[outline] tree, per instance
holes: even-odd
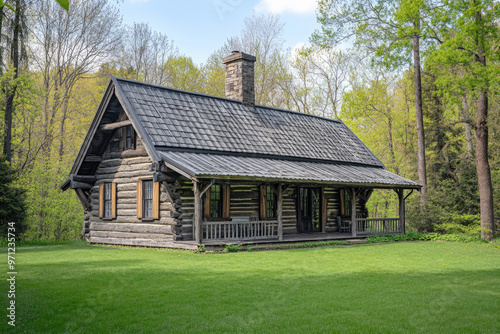
[[[276,14],[265,14],[259,15],[255,14],[244,19],[244,26],[239,36],[234,36],[227,39],[225,45],[211,55],[208,62],[212,70],[219,75],[225,72],[221,59],[231,54],[231,51],[236,50],[254,55],[256,57],[255,70],[255,103],[258,104],[279,107],[279,105],[274,105],[278,99],[276,95],[279,94],[279,87],[275,73],[279,64],[281,54],[283,51],[283,44],[284,24],[280,22],[280,17]],[[218,62],[218,70],[214,65]],[[215,88],[216,84],[211,86]]]
[[[134,69],[134,74],[132,79],[158,85],[165,85],[167,79],[166,64],[168,60],[177,56],[179,52],[167,35],[155,31],[146,23],[134,23],[133,25],[126,28],[126,36],[124,40],[124,50],[123,57],[117,62],[120,66]]]
[[[49,156],[51,149],[50,144],[54,138],[60,139],[57,150],[60,160],[64,153],[64,136],[67,121],[71,116],[68,108],[69,102],[75,83],[80,79],[98,69],[100,64],[112,58],[119,48],[121,40],[121,29],[118,11],[109,0],[100,0],[90,1],[78,0],[72,1],[71,6],[68,12],[55,5],[52,1],[44,0],[35,3],[32,25],[33,45],[33,67],[42,74],[43,86],[45,93],[43,104],[43,118],[42,122],[45,154]]]
[[[10,66],[12,66],[12,76],[8,82],[4,85],[3,89],[5,92],[5,123],[3,147],[3,153],[6,159],[10,162],[12,157],[12,122],[14,111],[14,100],[17,88],[17,80],[19,76],[21,58],[25,58],[26,52],[22,52],[25,48],[26,37],[25,14],[25,2],[20,0],[15,0],[15,10],[10,25],[10,31],[11,35],[10,42]],[[0,13],[3,23],[3,9]],[[0,32],[2,27],[0,26]]]
[[[403,64],[413,62],[415,106],[417,131],[417,147],[419,183],[423,186],[421,190],[421,200],[424,204],[427,185],[425,143],[422,103],[421,68],[421,48],[422,41],[434,41],[435,30],[431,23],[429,14],[430,6],[423,0],[414,1],[410,0],[347,0],[343,1],[329,0],[319,1],[318,20],[321,24],[321,30],[314,34],[312,40],[317,45],[337,45],[354,37],[358,46],[364,47],[372,52],[374,61],[385,65],[391,69],[401,68]]]
[[[488,125],[489,95],[499,89],[500,68],[498,64],[500,57],[498,50],[498,40],[500,36],[500,28],[497,21],[500,16],[500,8],[494,0],[458,0],[444,3],[444,14],[437,17],[449,28],[441,30],[442,38],[442,43],[433,53],[434,61],[450,68],[462,68],[460,75],[455,71],[449,71],[438,79],[437,83],[443,91],[453,94],[455,88],[471,92],[474,96],[476,101],[476,121],[475,125],[476,141],[476,164],[480,201],[481,225],[481,237],[490,241],[494,234],[493,195],[493,190],[490,167],[488,157]]]
[[[16,171],[13,169],[5,158],[0,158],[0,236],[6,237],[10,221],[11,222],[15,222],[15,229],[16,235],[24,231],[25,210],[26,206],[25,203],[25,190],[15,186],[14,183],[16,179]]]

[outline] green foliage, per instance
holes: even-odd
[[[206,252],[206,248],[205,245],[201,244],[203,245],[199,245],[198,248],[198,252]]]
[[[240,250],[242,246],[241,244],[227,244],[223,250],[224,253],[229,253],[236,252],[240,251]]]
[[[71,244],[74,242],[72,241],[59,241],[37,240],[27,240],[19,239],[21,240],[16,240],[15,243],[16,247],[29,247],[40,246],[61,245],[66,245]],[[8,238],[6,238],[0,237],[0,247],[7,247],[8,243]]]
[[[57,163],[53,162],[49,164],[37,163],[32,170],[25,174],[20,180],[21,184],[30,185],[27,189],[27,229],[22,238],[29,240],[33,240],[37,239],[50,241],[71,240],[75,240],[81,238],[81,229],[83,218],[83,212],[81,204],[74,193],[69,191],[63,192],[58,187],[64,180],[67,171],[62,172]]]
[[[6,237],[9,227],[8,223],[15,222],[15,234],[17,239],[25,229],[25,219],[26,217],[25,212],[26,206],[25,202],[26,194],[25,190],[18,186],[15,182],[17,178],[16,176],[16,172],[4,158],[0,157],[0,237]]]
[[[488,241],[481,239],[479,234],[477,233],[473,235],[461,233],[444,234],[434,233],[427,233],[409,232],[405,234],[385,235],[373,235],[366,239],[367,242],[372,243],[390,242],[407,241],[413,241],[417,240],[426,241],[450,241],[454,242],[475,243],[488,243]]]

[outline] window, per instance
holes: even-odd
[[[135,149],[135,132],[132,126],[130,125],[125,127],[124,127],[122,131],[123,143],[123,149],[126,150],[131,149]]]
[[[222,190],[220,185],[214,185],[211,187],[210,196],[210,218],[222,218]]]
[[[341,216],[351,216],[351,205],[352,207],[350,193],[348,190],[342,189],[340,191],[341,212]]]
[[[160,183],[148,180],[142,181],[142,180],[137,182],[137,218],[144,219],[159,219],[160,213],[159,207],[160,203]]]
[[[153,181],[144,181],[143,184],[143,217],[146,218],[152,218],[153,216]]]
[[[230,219],[230,185],[225,185],[216,184],[211,186],[209,190],[205,194],[204,213],[205,219],[209,220],[226,219]]]
[[[112,184],[110,183],[105,183],[104,186],[104,218],[111,218],[112,214]]]
[[[260,192],[260,219],[275,219],[277,216],[277,197],[275,192],[272,186],[268,185],[261,185]]]
[[[116,183],[106,183],[99,185],[99,218],[116,218]]]

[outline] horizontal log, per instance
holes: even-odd
[[[92,222],[90,225],[90,229],[93,231],[107,231],[124,232],[147,233],[171,233],[171,226],[167,225],[154,224],[144,223],[131,224],[127,223],[102,223]]]
[[[85,162],[93,162],[98,163],[102,161],[102,160],[101,156],[87,155],[89,156],[85,156],[84,161]]]
[[[88,183],[79,182],[75,181],[71,181],[70,184],[70,188],[73,189],[80,189],[87,190],[92,188],[92,185]]]
[[[173,235],[170,231],[167,235],[167,233],[139,233],[129,232],[107,231],[90,231],[90,237],[118,238],[124,238],[131,239],[129,238],[142,239],[165,240],[173,240]]]
[[[105,174],[96,174],[96,176],[97,180],[108,179],[128,179],[129,183],[131,178],[144,177],[153,177],[153,173],[147,170],[136,170],[138,171],[122,172],[113,173]]]
[[[166,225],[178,225],[179,223],[178,219],[170,217],[164,217],[160,212],[160,219],[156,220],[149,220],[145,219],[144,221],[136,217],[136,214],[128,216],[121,214],[119,209],[118,211],[118,215],[116,219],[112,220],[102,219],[95,215],[92,220],[92,222],[113,223],[113,222],[118,223],[132,223],[143,224],[148,223]],[[99,211],[93,211],[97,213]]]
[[[121,164],[117,166],[103,168],[99,167],[96,172],[96,175],[109,174],[120,172],[136,171],[139,170],[149,171],[149,163],[141,163],[139,164]]]
[[[135,150],[128,150],[120,152],[113,152],[105,153],[102,157],[103,160],[117,159],[121,159],[139,157],[146,157],[148,156],[146,150],[143,148],[138,148]]]
[[[127,120],[123,121],[105,124],[100,127],[101,130],[104,131],[110,131],[123,127],[131,125],[131,121],[130,120]]]
[[[72,174],[71,176],[71,180],[74,181],[86,183],[93,183],[96,181],[96,177],[93,175],[80,175]]]
[[[191,233],[186,233],[184,234],[185,233],[181,234],[182,237],[184,241],[192,241],[193,239],[193,234]]]
[[[137,158],[120,159],[122,158],[108,159],[103,160],[99,166],[100,168],[104,168],[129,165],[136,164],[151,163],[151,161],[149,157],[135,157]]]
[[[178,248],[194,250],[198,249],[198,246],[194,244],[184,243],[177,243],[173,241],[158,241],[143,239],[132,239],[110,238],[106,238],[90,237],[89,241],[90,243],[107,244],[123,245],[134,246],[153,247],[164,248]]]

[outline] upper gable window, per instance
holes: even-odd
[[[123,148],[125,150],[135,149],[136,145],[136,142],[135,137],[136,139],[134,128],[130,125],[123,128],[122,133],[124,139],[123,142],[124,143]]]

